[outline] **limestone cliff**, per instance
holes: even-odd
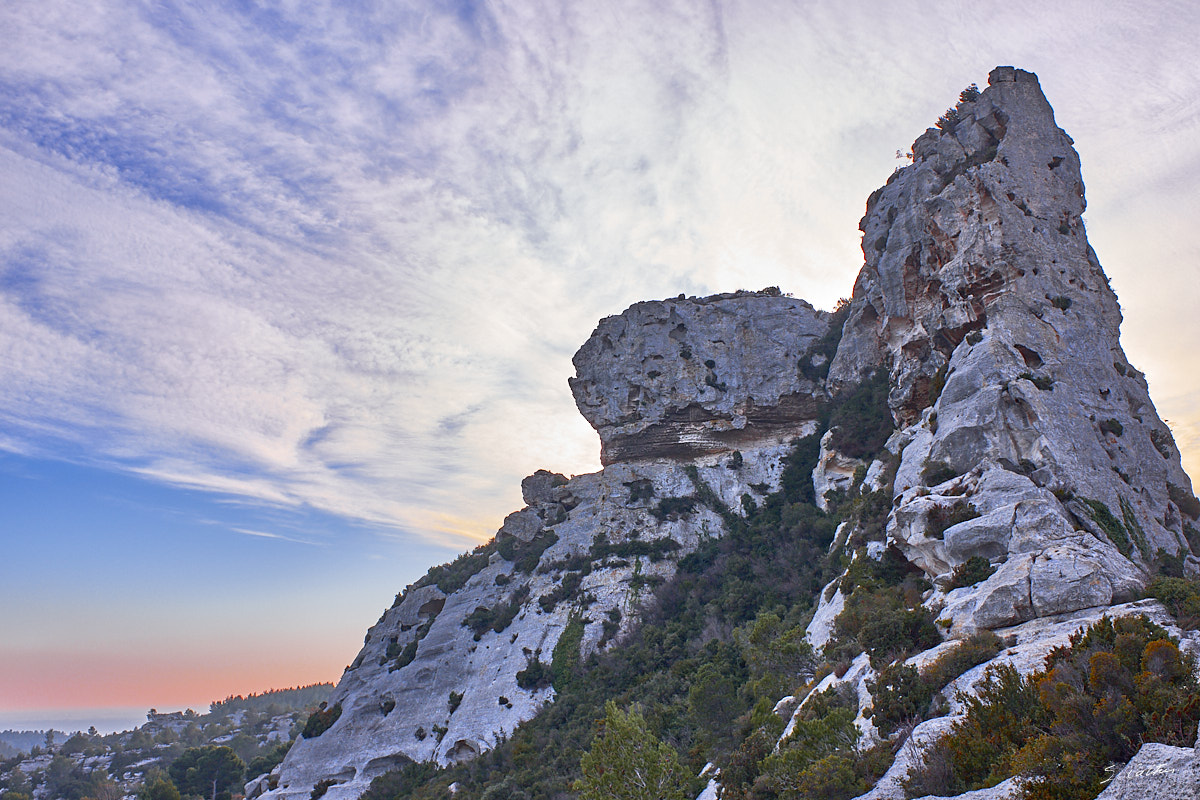
[[[1191,488],[1169,430],[1154,410],[1143,375],[1130,366],[1119,344],[1120,309],[1083,230],[1084,197],[1078,157],[1031,73],[998,67],[984,92],[962,102],[912,145],[913,161],[870,197],[862,224],[865,265],[856,282],[850,315],[829,375],[834,387],[855,381],[876,367],[889,371],[891,408],[902,429],[895,447],[902,454],[888,534],[909,559],[937,578],[976,555],[1004,566],[969,597],[949,596],[946,615],[959,628],[990,628],[1130,598],[1144,584],[1150,563],[1159,552],[1189,554],[1184,528]],[[980,516],[930,536],[930,520],[969,507]]]
[[[743,497],[759,498],[779,488],[782,461],[792,439],[815,431],[820,377],[805,378],[797,364],[817,364],[813,377],[829,356],[815,351],[829,328],[830,315],[774,290],[636,304],[623,314],[603,320],[575,357],[578,375],[570,382],[582,412],[602,434],[606,466],[601,472],[570,478],[542,471],[522,482],[525,507],[509,516],[493,541],[412,585],[368,632],[364,646],[328,701],[332,724],[318,735],[298,740],[279,770],[272,798],[308,798],[316,783],[333,781],[326,794],[331,800],[358,797],[374,778],[408,759],[448,764],[474,757],[507,735],[555,697],[548,678],[556,646],[574,618],[579,618],[576,647],[586,654],[619,638],[678,561],[704,539],[721,535],[724,515],[745,513]]]
[[[936,617],[943,643],[908,659],[919,667],[976,630],[997,630],[1007,647],[992,660],[1030,672],[1074,631],[1105,614],[1144,614],[1168,626],[1193,650],[1197,647],[1156,602],[1137,599],[1156,568],[1168,560],[1194,575],[1200,567],[1190,548],[1200,510],[1169,430],[1156,413],[1143,378],[1120,350],[1120,309],[1083,229],[1084,192],[1078,157],[1031,73],[1000,66],[983,92],[972,90],[912,147],[912,161],[869,198],[862,223],[864,262],[848,307],[829,315],[775,289],[641,303],[602,321],[576,355],[571,387],[580,411],[600,434],[603,471],[569,478],[541,470],[522,484],[526,506],[508,517],[493,541],[409,586],[374,626],[331,699],[272,779],[270,796],[295,800],[323,788],[330,800],[352,800],[378,775],[408,760],[454,764],[494,747],[555,697],[550,678],[560,658],[619,646],[682,558],[735,526],[782,483],[785,460],[796,438],[823,432],[811,480],[817,504],[826,511],[851,496],[883,498],[876,524],[848,517],[831,549],[831,564],[894,557],[922,571],[932,587],[915,600]],[[945,714],[918,725],[869,798],[902,797],[900,780],[962,711],[952,692],[972,692],[986,665],[979,665],[947,686]],[[874,670],[866,654],[815,684],[808,696],[840,684],[853,691],[864,743],[880,737],[868,715]],[[846,431],[856,422],[844,411],[877,384],[888,398],[882,434],[870,448]],[[818,597],[807,638],[819,648],[829,642],[846,599],[836,578]],[[952,575],[967,562],[984,564],[992,574],[955,589]],[[777,714],[802,713],[803,697],[779,704]],[[1008,781],[986,795],[1000,798],[1015,787]]]

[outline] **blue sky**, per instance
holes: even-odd
[[[744,2],[224,3],[8,0],[0,15],[0,335],[0,546],[12,580],[0,587],[0,714],[71,707],[202,705],[223,695],[336,677],[390,597],[430,566],[486,538],[520,502],[519,478],[543,467],[574,474],[598,468],[598,444],[567,391],[571,356],[600,318],[642,299],[777,285],[824,308],[848,293],[861,262],[857,225],[866,198],[900,162],[895,157],[970,84],[1001,63],[1033,69],[1081,154],[1088,191],[1088,234],[1125,308],[1124,343],[1193,467],[1200,464],[1200,289],[1195,221],[1200,215],[1200,13],[1191,2],[1087,3]],[[185,676],[199,662],[207,682],[164,698],[165,687],[110,691],[133,658],[151,659],[157,669]],[[88,662],[92,681],[66,680],[46,664]]]

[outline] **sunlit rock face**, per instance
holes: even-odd
[[[809,349],[828,331],[830,315],[774,289],[697,298],[637,303],[622,314],[604,319],[574,357],[577,376],[570,381],[579,411],[600,433],[603,464],[662,457],[684,459],[748,446],[792,431],[815,418],[824,357],[810,358]]]
[[[1190,484],[1169,430],[1154,410],[1143,375],[1130,366],[1119,344],[1120,309],[1083,228],[1084,192],[1078,157],[1031,73],[1002,66],[992,72],[988,89],[964,100],[912,144],[913,161],[870,197],[862,223],[865,264],[856,282],[851,312],[828,378],[834,392],[881,368],[891,375],[889,403],[901,428],[896,510],[889,524],[889,538],[932,577],[946,578],[972,555],[986,558],[1002,568],[969,596],[948,598],[947,617],[959,628],[993,627],[1128,599],[1141,588],[1157,553],[1188,554],[1185,526],[1196,524]],[[943,531],[934,522],[975,515]]]

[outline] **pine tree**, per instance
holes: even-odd
[[[612,700],[605,705],[606,715],[589,751],[581,759],[582,776],[573,786],[582,800],[685,800],[685,775],[675,750],[651,734],[641,713],[635,708],[627,712],[621,711]]]

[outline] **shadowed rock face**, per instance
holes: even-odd
[[[810,362],[810,350],[829,328],[829,315],[800,300],[769,291],[637,303],[622,314],[604,319],[573,359],[578,375],[569,381],[579,410],[600,434],[604,465],[651,458],[683,459],[748,447],[757,442],[793,433],[816,417],[821,365]]]

